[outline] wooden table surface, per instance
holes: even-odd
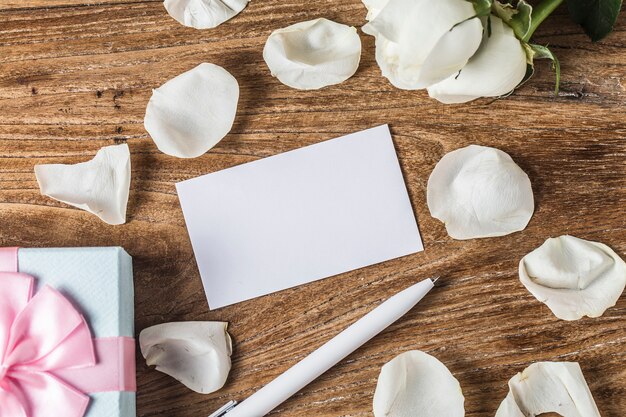
[[[429,352],[446,364],[463,386],[467,417],[491,417],[506,394],[508,379],[536,360],[579,361],[603,417],[623,417],[626,411],[626,296],[600,318],[567,322],[556,319],[517,279],[518,260],[551,236],[569,234],[606,243],[623,256],[626,250],[626,89],[626,17],[621,15],[615,32],[601,43],[592,44],[561,8],[541,28],[534,40],[551,46],[561,60],[563,76],[560,96],[553,97],[553,75],[546,61],[539,62],[537,76],[505,100],[481,100],[466,105],[446,106],[428,98],[424,91],[397,91],[382,77],[375,62],[373,38],[362,34],[363,56],[357,75],[340,85],[309,92],[290,89],[271,77],[262,57],[262,47],[271,30],[321,16],[359,27],[364,24],[365,9],[360,2],[253,0],[239,16],[213,30],[200,31],[183,27],[168,16],[160,0],[0,0],[0,244],[28,247],[121,245],[134,257],[137,331],[161,322],[188,320],[228,320],[235,345],[232,370],[225,388],[211,395],[196,395],[170,377],[148,368],[138,355],[138,416],[204,417],[230,398],[243,399],[389,296],[426,276],[441,275],[440,284],[418,307],[272,413],[277,416],[372,416],[372,397],[381,366],[401,352],[416,348]],[[218,310],[209,312],[174,186],[176,182],[389,122],[426,251]],[[436,162],[447,152],[472,143],[497,147],[509,153],[531,178],[536,200],[536,212],[525,231],[499,238],[456,241],[447,236],[443,224],[429,216],[425,195],[427,179]],[[190,161],[161,154],[143,128],[143,115],[153,88],[202,62],[211,62],[223,66],[237,78],[242,92],[233,131],[208,153]],[[101,146],[127,142],[132,152],[132,180],[127,224],[110,227],[92,215],[40,195],[32,167],[39,163],[77,163],[90,159]]]

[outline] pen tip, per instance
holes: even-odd
[[[435,276],[437,277],[430,278],[433,284],[434,284],[438,281],[440,277],[439,276]]]

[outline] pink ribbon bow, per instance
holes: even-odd
[[[51,416],[82,417],[86,412],[90,397],[85,393],[112,390],[134,390],[134,342],[132,338],[92,339],[89,327],[83,317],[61,293],[49,286],[45,286],[33,296],[34,278],[18,272],[0,272],[0,417],[47,417]]]

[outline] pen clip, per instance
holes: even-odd
[[[207,417],[221,417],[225,415],[230,411],[237,405],[237,401],[231,400],[226,404],[210,415]]]

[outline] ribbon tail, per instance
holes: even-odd
[[[0,249],[0,271],[9,272],[18,272],[18,247],[4,247]]]

